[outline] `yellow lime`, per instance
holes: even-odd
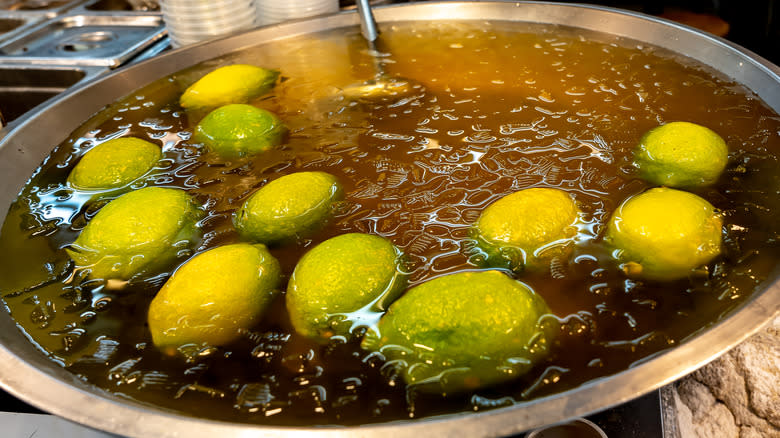
[[[202,143],[210,150],[224,157],[238,157],[256,154],[267,150],[281,143],[287,130],[280,120],[273,114],[265,110],[247,104],[231,104],[219,108],[211,112],[197,125],[193,138],[197,142]]]
[[[271,90],[274,86],[280,72],[251,65],[237,64],[218,68],[204,76],[185,90],[180,99],[181,106],[185,108],[192,108],[215,107],[233,103],[244,103]]]
[[[605,241],[617,250],[616,255],[630,275],[656,280],[672,280],[686,277],[691,270],[707,263],[719,254],[721,249],[721,232],[722,220],[711,204],[699,196],[686,192],[668,188],[654,188],[623,202],[614,213],[609,223]]]
[[[372,318],[376,319],[406,286],[406,277],[401,267],[402,252],[388,240],[378,236],[358,233],[351,233],[332,238],[316,246],[302,257],[296,266],[287,289],[286,304],[292,323],[296,331],[305,336],[324,341],[334,335],[349,336],[352,329],[357,325]]]
[[[189,260],[176,270],[151,302],[148,313],[148,322],[154,344],[159,348],[177,347],[188,344],[219,346],[227,344],[240,337],[242,330],[248,330],[258,323],[278,293],[281,275],[279,263],[263,245],[233,244],[212,249],[197,255]]]
[[[563,191],[551,188],[529,188],[503,197],[486,208],[471,229],[471,237],[475,240],[480,251],[473,259],[480,265],[498,268],[506,268],[518,272],[525,270],[536,270],[548,266],[552,258],[563,253],[569,249],[577,232],[576,225],[580,211],[571,196]]]
[[[714,183],[726,167],[728,156],[728,148],[724,140],[715,132],[705,127],[687,122],[672,122],[652,129],[643,136],[634,151],[634,163],[638,168],[643,179],[654,184],[672,187],[692,187],[708,185]]]
[[[70,173],[68,181],[74,188],[88,190],[112,189],[126,186],[149,172],[162,157],[160,147],[142,139],[131,137],[121,137],[104,142],[90,149],[80,160]]]
[[[129,279],[134,276],[166,268],[175,261],[179,252],[187,248],[198,235],[197,223],[202,213],[193,203],[189,195],[180,189],[149,187],[125,194],[105,205],[90,221],[67,251],[79,270],[88,270],[92,278],[117,279]]]
[[[369,331],[362,343],[363,348],[380,352],[392,363],[401,367],[403,376],[408,384],[419,385],[420,390],[446,393],[485,386],[515,378],[530,370],[534,363],[547,354],[556,327],[555,318],[540,318],[550,311],[544,300],[526,285],[498,271],[458,273],[439,277],[421,284],[409,290],[391,306],[375,328]]]
[[[284,176],[269,183],[250,196],[238,211],[234,219],[235,226],[241,236],[247,239],[259,242],[268,243],[306,237],[316,231],[332,216],[335,203],[344,198],[344,193],[338,181],[333,175],[322,172],[299,172]]]

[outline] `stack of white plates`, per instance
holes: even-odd
[[[160,5],[173,47],[177,47],[255,27],[257,20],[257,6],[254,0],[161,0]]]
[[[258,23],[260,25],[267,25],[284,21],[338,12],[339,10],[339,0],[256,0]]]

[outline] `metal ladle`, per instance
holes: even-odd
[[[399,97],[409,94],[420,87],[406,78],[387,76],[380,58],[381,51],[377,50],[379,32],[368,0],[356,0],[357,11],[360,18],[361,32],[365,39],[370,53],[373,59],[374,69],[376,73],[373,79],[364,82],[360,84],[350,85],[343,90],[345,97],[355,100],[369,100],[380,99],[384,97]]]

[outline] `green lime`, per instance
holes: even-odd
[[[707,263],[719,254],[721,249],[721,232],[722,220],[711,204],[702,198],[690,193],[668,188],[653,188],[639,195],[630,198],[622,203],[614,213],[609,223],[605,240],[610,245],[618,250],[616,256],[621,261],[626,272],[637,277],[656,280],[672,280],[686,277],[691,270]]]
[[[551,312],[544,300],[526,285],[498,271],[456,273],[436,278],[414,287],[393,303],[374,329],[370,330],[362,343],[364,349],[381,352],[389,362],[399,366],[406,382],[428,392],[454,392],[481,387],[516,378],[529,370],[535,362],[546,355],[555,332],[555,318],[540,318]]]
[[[175,261],[179,252],[186,248],[199,235],[197,224],[202,212],[195,206],[187,193],[179,189],[148,187],[122,195],[104,206],[87,225],[67,251],[79,269],[88,270],[92,278],[116,279],[127,280],[134,276],[166,268]]]
[[[250,196],[243,204],[234,218],[234,224],[240,235],[249,240],[266,243],[295,239],[308,236],[320,228],[332,216],[335,203],[343,199],[344,193],[338,181],[333,175],[322,172],[299,172],[284,176],[269,183]]]
[[[247,104],[231,104],[219,108],[211,112],[197,125],[193,138],[197,142],[202,143],[211,151],[223,157],[238,157],[257,154],[279,145],[282,141],[287,129],[275,115],[265,110]]]
[[[126,186],[150,171],[163,156],[160,147],[141,139],[132,137],[121,137],[104,142],[90,149],[80,160],[70,173],[68,181],[74,188],[86,190],[112,189]]]
[[[289,283],[286,296],[286,304],[294,329],[304,336],[325,341],[334,335],[349,336],[352,329],[372,318],[376,319],[406,286],[406,276],[401,269],[402,252],[389,241],[379,236],[357,233],[352,233],[334,237],[316,246],[303,256],[296,266]]]
[[[674,187],[693,187],[709,185],[715,182],[726,167],[728,156],[728,148],[724,140],[715,132],[705,127],[687,122],[672,122],[652,129],[644,134],[634,151],[634,163],[638,167],[641,177],[652,184]]]
[[[218,247],[196,255],[177,269],[151,302],[148,313],[148,322],[154,344],[162,349],[190,344],[221,346],[227,344],[240,337],[242,331],[250,329],[258,323],[278,293],[281,275],[279,262],[269,253],[265,246],[241,243]]]
[[[237,64],[218,68],[204,76],[185,90],[180,99],[180,105],[185,108],[193,108],[216,107],[233,103],[244,103],[271,90],[274,86],[280,72],[251,65]]]
[[[470,231],[470,235],[477,243],[478,253],[472,259],[479,265],[487,267],[504,268],[517,272],[525,270],[537,270],[548,267],[551,259],[568,251],[571,247],[577,231],[576,224],[579,219],[580,211],[571,196],[563,191],[551,188],[530,188],[507,195],[487,207],[482,213]]]

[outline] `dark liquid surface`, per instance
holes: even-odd
[[[344,100],[341,89],[372,77],[372,61],[355,29],[281,42],[208,63],[159,81],[110,106],[79,129],[42,166],[9,214],[0,239],[0,290],[17,323],[48,355],[85,379],[116,394],[203,417],[272,424],[360,424],[503,406],[561,391],[616,372],[680,342],[739,305],[764,282],[778,259],[777,225],[780,118],[745,89],[690,61],[631,41],[557,27],[481,23],[399,24],[383,29],[385,72],[410,79],[421,86],[410,96],[367,103]],[[468,262],[468,229],[487,205],[508,194],[529,187],[556,187],[573,194],[588,221],[570,258],[554,263],[549,272],[518,277],[542,295],[561,322],[561,332],[549,357],[526,375],[510,383],[445,398],[411,392],[382,363],[381,358],[362,351],[357,343],[317,345],[292,332],[281,296],[262,323],[229,347],[192,352],[189,359],[164,356],[153,347],[145,322],[148,305],[168,274],[114,290],[100,282],[72,279],[64,249],[103,204],[64,189],[64,180],[79,157],[98,141],[128,134],[163,144],[166,162],[136,187],[156,185],[186,189],[205,207],[204,238],[198,251],[239,240],[231,224],[231,214],[256,189],[281,175],[304,170],[322,170],[338,176],[348,194],[345,208],[327,228],[310,240],[271,249],[282,265],[286,280],[302,253],[323,240],[349,231],[387,236],[409,256],[412,286],[440,275],[476,268]],[[630,166],[631,149],[646,130],[677,119],[702,124],[721,134],[731,148],[729,167],[717,185],[696,191],[724,213],[725,252],[700,275],[674,282],[657,283],[626,279],[601,244],[601,235],[612,211],[625,199],[648,188]],[[184,113],[177,98],[190,83],[217,66],[238,62],[280,69],[283,79],[273,92],[253,103],[277,114],[291,130],[283,148],[246,159],[223,161],[187,141],[202,114]]]

